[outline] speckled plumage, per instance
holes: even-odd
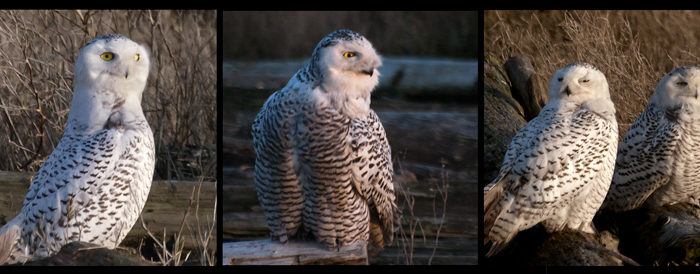
[[[393,173],[390,148],[382,125],[376,114],[369,108],[370,93],[378,82],[377,68],[382,63],[371,45],[364,37],[352,31],[340,30],[327,35],[316,47],[308,64],[294,75],[283,89],[270,96],[255,119],[252,129],[256,154],[255,176],[258,198],[262,205],[273,238],[285,243],[291,238],[309,235],[330,248],[338,248],[363,240],[380,247],[392,242],[395,220],[398,216],[392,180]],[[344,56],[348,52],[354,52],[353,57]]]
[[[700,103],[698,99],[700,84],[700,69],[696,67],[684,66],[675,69],[662,78],[645,110],[635,120],[626,134],[619,148],[614,175],[610,189],[603,206],[606,210],[619,211],[631,210],[644,205],[653,207],[682,202],[700,205]]]
[[[592,219],[605,197],[612,176],[617,146],[617,125],[614,106],[611,101],[605,76],[593,66],[583,63],[573,63],[556,72],[550,85],[550,100],[540,113],[515,135],[506,153],[498,176],[484,190],[484,224],[485,242],[493,242],[487,257],[497,253],[519,232],[540,223],[550,232],[569,228],[593,233]]]
[[[20,213],[0,230],[0,263],[16,263],[53,255],[65,244],[76,241],[87,242],[114,249],[124,238],[136,221],[147,199],[152,179],[155,161],[153,135],[140,106],[141,98],[150,67],[147,51],[143,47],[120,35],[106,35],[94,39],[83,48],[76,62],[74,94],[66,128],[60,141],[34,177],[26,196]],[[113,58],[108,61],[100,58],[103,52],[113,52]]]

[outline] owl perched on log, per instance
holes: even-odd
[[[691,66],[681,66],[668,73],[660,80],[648,105],[633,123],[624,138],[618,152],[613,180],[603,207],[607,210],[620,212],[634,209],[643,205],[654,207],[681,202],[688,202],[700,206],[700,103],[698,96],[700,85],[700,68]]]
[[[398,215],[392,178],[393,172],[390,147],[380,120],[370,106],[370,93],[378,83],[379,73],[376,69],[383,63],[371,44],[364,36],[349,30],[338,30],[329,34],[318,43],[307,65],[296,72],[284,88],[272,94],[261,109],[252,126],[252,133],[257,156],[255,164],[255,185],[273,238],[283,242],[295,237],[305,238],[309,236],[331,249],[350,245],[362,240],[380,248],[392,242],[395,222]]]
[[[61,140],[33,178],[20,213],[0,229],[0,263],[15,263],[50,256],[58,252],[64,244],[79,241],[86,242],[114,249],[125,237],[135,223],[145,204],[153,177],[155,158],[153,134],[141,108],[141,100],[150,68],[149,54],[146,48],[121,35],[108,34],[95,38],[83,47],[76,62],[74,77],[74,91],[67,124]]]
[[[541,223],[547,231],[552,232],[568,228],[593,233],[592,220],[603,201],[610,185],[616,156],[618,132],[614,106],[610,98],[607,80],[601,71],[589,64],[573,63],[556,72],[550,84],[549,93],[550,99],[540,113],[515,135],[506,153],[499,174],[484,190],[484,243],[493,242],[487,256],[491,256],[499,252],[519,232]]]

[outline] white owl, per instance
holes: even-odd
[[[555,73],[549,88],[550,100],[537,116],[515,135],[507,151],[498,176],[484,190],[484,243],[493,242],[487,257],[496,254],[519,232],[541,223],[549,233],[567,228],[593,233],[592,220],[603,201],[610,185],[616,156],[618,132],[614,106],[610,98],[608,85],[604,74],[590,64],[573,62]]]
[[[252,129],[256,154],[255,177],[258,198],[262,205],[273,238],[286,243],[290,237],[311,237],[332,249],[350,245],[362,239],[380,248],[392,242],[395,219],[398,215],[392,179],[393,173],[390,148],[383,127],[375,112],[370,109],[370,93],[378,83],[380,59],[369,41],[359,34],[348,30],[338,30],[329,34],[318,43],[308,64],[297,72],[283,89],[270,96],[255,119]]]
[[[146,48],[123,36],[110,34],[95,38],[81,50],[75,65],[74,92],[67,124],[61,140],[34,177],[24,201],[20,214],[0,229],[0,263],[17,263],[53,255],[65,244],[76,241],[88,242],[113,249],[122,241],[136,221],[147,199],[155,165],[153,135],[140,105],[150,67],[149,54]]]
[[[698,96],[700,85],[700,71],[699,67],[682,66],[665,75],[658,84],[650,101],[645,110],[636,119],[625,136],[619,148],[613,180],[603,207],[608,210],[617,211],[628,211],[644,205],[653,207],[680,202],[688,202],[700,206],[700,103]]]

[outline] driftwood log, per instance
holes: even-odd
[[[513,98],[511,91],[511,83],[506,73],[492,55],[486,55],[484,62],[484,161],[482,172],[482,178],[487,181],[482,183],[482,187],[496,177],[499,170],[508,147],[513,137],[527,122],[525,119],[525,112],[519,102]]]
[[[191,235],[191,231],[197,231],[202,232],[206,230],[206,226],[212,224],[215,210],[214,206],[217,195],[215,182],[201,182],[185,181],[153,181],[147,202],[142,212],[142,217],[147,228],[157,237],[162,240],[164,229],[166,234],[166,238],[170,238],[173,234],[179,232],[184,221],[185,225],[182,231],[186,249],[194,249],[199,245]],[[4,225],[17,215],[21,209],[23,200],[29,187],[33,173],[0,171],[0,187],[4,195],[0,195],[0,225]],[[138,220],[121,245],[122,246],[137,247],[141,241],[150,238]],[[210,243],[210,250],[217,250],[215,237]],[[197,230],[197,217],[199,217],[199,230]],[[184,217],[187,211],[187,218]]]
[[[336,250],[330,250],[326,247],[318,243],[306,241],[290,241],[285,244],[268,239],[264,240],[244,241],[223,243],[223,259],[224,265],[367,265],[368,261],[366,243],[362,241],[356,243],[350,246],[340,248]]]
[[[540,90],[536,89],[537,85],[535,83],[535,71],[531,62],[527,56],[516,56],[510,58],[505,62],[504,67],[507,75],[510,80],[512,96],[516,99],[523,108],[526,120],[530,120],[537,116],[545,104],[547,103],[549,96],[547,90]]]
[[[383,64],[379,69],[383,79],[380,83],[380,88],[386,86],[395,89],[414,91],[425,89],[440,90],[464,94],[464,90],[473,90],[477,82],[477,76],[478,64],[475,60],[431,58],[399,58],[383,57]],[[255,62],[226,60],[223,64],[223,86],[249,89],[281,89],[295,72],[300,68],[306,65],[307,59],[286,61],[259,61]]]

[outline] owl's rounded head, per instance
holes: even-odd
[[[550,98],[555,98],[568,101],[573,101],[582,102],[599,99],[609,99],[610,97],[608,84],[605,75],[595,67],[589,64],[580,62],[576,62],[568,65],[555,73],[550,83]]]
[[[146,84],[150,68],[149,52],[145,47],[134,42],[125,36],[114,34],[107,34],[98,37],[87,43],[81,50],[75,65],[75,80],[76,90],[80,88],[86,88],[90,90],[105,89],[109,89],[115,92],[121,92],[123,96],[127,96],[133,93],[140,95]]]
[[[357,86],[362,89],[369,88],[370,92],[378,82],[378,78],[379,74],[377,68],[382,65],[381,59],[369,41],[364,37],[358,33],[350,30],[337,30],[324,37],[318,44],[313,53],[311,61],[320,74],[322,84],[338,84],[341,86],[333,88],[346,88],[348,85]]]
[[[700,101],[698,101],[698,97],[700,89],[700,68],[693,66],[682,66],[675,69],[663,77],[657,85],[651,100],[652,102],[662,106],[673,107],[683,104],[690,104],[700,106]]]

